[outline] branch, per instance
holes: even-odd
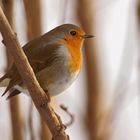
[[[24,4],[26,18],[27,30],[27,36],[29,40],[30,40],[40,35],[41,33],[41,10],[40,6],[41,8],[41,4],[40,0],[23,0]]]
[[[21,116],[20,103],[18,95],[17,97],[12,99],[9,101],[10,115],[11,121],[12,135],[12,139],[15,140],[23,140],[22,129],[23,131],[23,125],[22,121],[23,121]],[[12,0],[2,0],[2,4],[3,6],[4,12],[11,26],[14,27],[13,19],[13,15],[14,1]],[[7,71],[10,67],[13,61],[11,56],[7,50],[6,48],[6,57],[7,65],[5,69]]]
[[[3,42],[13,57],[14,61],[21,76],[23,81],[26,85],[30,93],[30,95],[36,107],[40,114],[46,122],[52,134],[53,138],[53,140],[69,140],[68,135],[65,134],[62,122],[59,119],[56,114],[51,107],[49,103],[48,97],[40,86],[29,63],[23,51],[20,47],[20,45],[16,35],[11,28],[0,6],[0,30],[3,37]]]
[[[74,122],[74,115],[69,111],[67,107],[62,104],[61,106],[60,104],[60,108],[64,111],[66,112],[64,113],[68,113],[66,114],[70,117],[70,121],[65,124],[66,128],[67,127],[71,126]]]

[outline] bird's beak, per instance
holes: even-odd
[[[84,39],[89,38],[93,38],[95,36],[91,35],[88,35],[86,34],[82,36]]]

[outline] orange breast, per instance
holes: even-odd
[[[70,72],[76,72],[80,70],[82,61],[81,49],[79,49],[73,46],[69,46],[68,44],[68,48],[69,50],[71,55],[71,59],[69,65]]]
[[[65,40],[61,40],[61,43],[65,44],[65,45],[68,49],[70,53],[71,57],[69,64],[69,68],[70,72],[74,73],[79,71],[81,67],[82,59],[82,54],[81,50],[83,42],[84,41],[79,38],[73,38],[69,36],[69,38],[68,36]]]

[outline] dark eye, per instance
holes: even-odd
[[[74,36],[77,34],[76,31],[70,31],[70,33],[73,37]]]

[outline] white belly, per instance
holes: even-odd
[[[49,84],[47,88],[49,93],[50,93],[51,96],[54,96],[60,93],[61,93],[67,89],[73,82],[77,77],[79,72],[75,73],[74,73],[70,75],[62,75],[62,78],[60,80],[53,82],[55,83]]]

